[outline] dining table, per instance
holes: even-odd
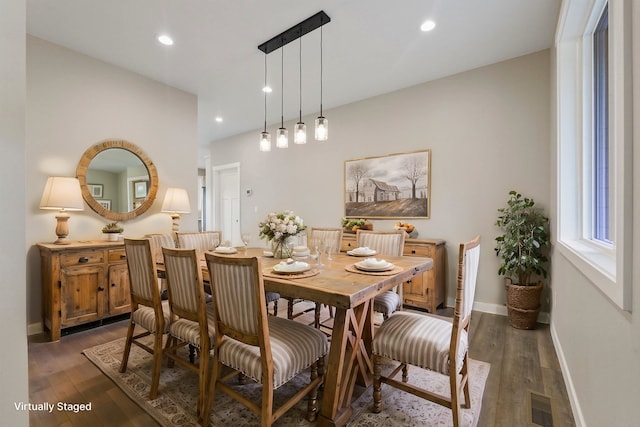
[[[317,422],[318,426],[344,426],[353,413],[352,399],[356,385],[370,387],[373,381],[373,366],[371,349],[374,332],[373,313],[373,303],[375,297],[432,268],[433,262],[432,258],[411,256],[378,256],[378,260],[383,259],[393,266],[387,270],[363,271],[354,265],[364,260],[342,252],[331,254],[331,259],[321,254],[321,264],[315,259],[300,260],[308,263],[310,268],[300,272],[283,271],[276,266],[284,260],[266,256],[263,248],[238,248],[236,252],[222,255],[232,257],[260,257],[265,290],[279,293],[288,297],[303,299],[335,307],[335,313],[323,392]],[[209,274],[203,261],[203,280],[209,281]]]

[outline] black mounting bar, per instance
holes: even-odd
[[[276,36],[258,46],[258,49],[267,54],[268,54],[297,39],[331,21],[330,17],[323,11],[321,11],[297,24]]]

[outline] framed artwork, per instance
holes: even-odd
[[[431,150],[420,151],[357,159],[345,161],[344,172],[344,184],[345,218],[430,218],[430,172]]]
[[[98,199],[103,197],[103,185],[101,184],[88,184],[89,189],[91,194],[94,198]]]
[[[148,182],[146,181],[137,181],[135,182],[134,183],[134,197],[135,199],[146,198],[147,194],[147,186]]]
[[[108,210],[111,210],[111,200],[108,200],[104,199],[102,200],[96,200],[101,206]]]

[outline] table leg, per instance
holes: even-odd
[[[372,374],[373,368],[370,351],[372,334],[372,306],[369,300],[359,306],[352,309],[336,309],[331,346],[323,396],[318,422],[318,426],[344,426],[353,412],[351,405],[353,392],[356,382],[368,387],[372,382]]]

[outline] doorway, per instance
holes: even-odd
[[[234,246],[242,245],[240,233],[240,167],[239,163],[235,163],[213,167],[212,171],[213,201],[213,229],[222,231],[222,240],[228,241]]]

